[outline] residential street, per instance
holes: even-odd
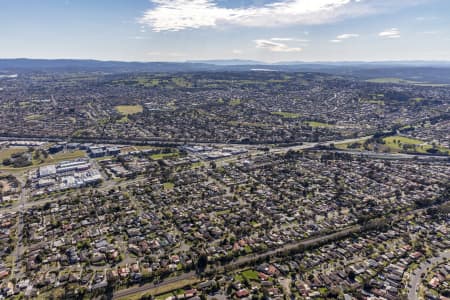
[[[445,261],[445,259],[450,259],[450,249],[440,254],[438,257],[431,258],[425,261],[420,265],[418,269],[415,270],[409,280],[409,284],[408,299],[411,300],[419,300],[418,290],[421,283],[422,274],[426,274],[429,268],[434,265],[441,263]]]

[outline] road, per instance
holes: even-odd
[[[351,150],[318,150],[324,152],[331,151],[337,153],[342,153],[361,156],[373,158],[378,159],[382,159],[405,160],[410,160],[414,159],[423,160],[431,160],[438,161],[447,160],[450,158],[447,156],[425,155],[420,155],[401,153],[387,153],[367,151]]]
[[[259,254],[253,254],[241,257],[231,262],[224,266],[219,267],[215,269],[216,273],[221,273],[225,272],[225,268],[233,270],[255,260],[265,258],[303,246],[309,246],[318,243],[327,241],[338,238],[347,236],[353,233],[359,232],[362,228],[358,225],[354,225],[333,233],[303,240],[295,243],[287,244],[279,248]],[[157,284],[149,283],[141,286],[133,287],[115,292],[113,298],[114,299],[122,298],[154,288],[160,288],[174,283],[181,280],[195,278],[195,273],[191,272],[174,277],[171,277],[164,281]],[[405,219],[406,216],[424,211],[426,209],[417,209],[415,210],[409,211],[392,217],[391,222],[392,223]],[[444,255],[450,256],[450,251]],[[208,271],[212,271],[210,268]]]
[[[330,146],[331,144],[352,143],[357,142],[371,138],[373,136],[365,136],[363,137],[354,138],[342,140],[325,141],[323,142],[308,143],[305,143],[301,145],[286,147],[279,147],[271,149],[270,150],[271,153],[284,153],[291,150],[294,151],[303,150],[316,147],[320,145],[326,146]]]
[[[441,253],[439,256],[431,258],[421,263],[418,269],[415,270],[409,280],[408,300],[419,300],[418,294],[418,290],[422,280],[422,274],[426,274],[431,266],[433,266],[442,263],[447,259],[450,259],[450,250],[446,250],[446,251]]]
[[[332,144],[341,143],[349,143],[358,141],[370,138],[372,136],[365,136],[367,137],[362,137],[343,140],[330,141],[313,143],[305,143],[301,145],[286,147],[277,147],[270,149],[270,153],[282,154],[287,152],[291,150],[296,151],[303,150],[316,147],[319,145],[324,145],[328,146]],[[55,198],[50,197],[45,199],[28,202],[28,198],[26,202],[21,201],[14,203],[11,207],[3,208],[2,211],[7,212],[12,212],[19,211],[22,209],[26,209],[30,208],[34,206],[40,206],[45,204],[49,202],[56,202]],[[120,186],[124,186],[144,181],[147,179],[138,177],[138,178],[131,180],[125,181],[118,183],[114,181],[106,181],[103,186],[98,189],[100,190],[107,190],[111,188],[116,188]],[[261,151],[252,149],[247,154],[243,155],[239,155],[222,159],[216,161],[218,164],[223,163],[227,163],[238,160],[245,156],[262,154],[265,152]],[[243,147],[254,148],[255,145],[238,145]],[[219,145],[221,144],[213,143],[215,145]],[[225,144],[221,146],[226,146]]]
[[[196,273],[192,271],[188,273],[187,273],[174,277],[169,278],[166,280],[162,282],[157,284],[151,283],[145,284],[141,286],[120,290],[114,293],[113,298],[113,299],[117,299],[124,298],[131,295],[138,293],[144,292],[151,289],[158,288],[175,283],[182,280],[193,279],[197,278],[195,274]]]
[[[15,237],[17,242],[16,243],[14,251],[11,271],[10,278],[14,278],[15,274],[20,268],[20,262],[21,256],[23,252],[23,243],[22,243],[24,223],[23,220],[23,215],[25,211],[25,204],[27,200],[27,194],[28,190],[25,187],[25,183],[21,182],[22,188],[21,186],[21,190],[20,197],[18,203],[18,209],[17,222],[16,235]]]
[[[245,264],[257,259],[260,259],[272,256],[282,252],[297,248],[300,246],[307,246],[337,238],[359,231],[361,227],[355,225],[331,234],[325,235],[304,240],[294,243],[285,245],[279,248],[263,253],[255,255],[249,255],[238,258],[238,259],[216,269],[217,272],[224,272],[226,268],[236,269]],[[120,290],[114,293],[113,299],[117,299],[122,298],[154,288],[160,288],[182,280],[196,278],[194,272],[190,272],[178,276],[169,278],[162,282],[157,284],[149,283],[141,286]]]

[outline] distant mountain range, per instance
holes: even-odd
[[[229,59],[231,60],[194,60],[186,61],[186,63],[207,64],[222,66],[243,65],[264,65],[268,63],[266,63],[261,61],[249,60]]]
[[[262,62],[264,61],[248,60],[231,59],[229,60],[198,60],[186,61],[186,63],[195,63],[208,64],[222,66],[262,65],[267,66],[296,66],[305,65],[312,66],[310,65],[319,66],[334,66],[338,67],[347,66],[371,67],[376,66],[427,66],[441,67],[445,66],[450,67],[450,61],[381,61],[377,62],[365,61],[340,61],[336,62],[324,61],[309,62],[299,61],[284,61],[272,63]]]
[[[271,63],[249,60],[204,60],[181,62],[132,62],[62,59],[49,60],[45,59],[0,59],[0,74],[11,74],[25,72],[97,72],[112,73],[135,72],[190,72],[213,71],[253,71],[257,70],[293,72],[317,72],[358,77],[362,79],[367,79],[385,77],[394,77],[419,82],[450,83],[450,61],[394,61],[372,62],[305,62],[299,61]]]

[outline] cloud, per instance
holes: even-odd
[[[359,34],[351,34],[345,33],[347,34],[342,34],[337,36],[336,39],[341,40],[353,38],[355,38],[359,37]]]
[[[295,42],[306,43],[310,41],[306,39],[304,39],[292,38],[288,37],[276,37],[269,39],[272,41],[289,42]]]
[[[299,24],[308,25],[330,23],[344,18],[361,16],[394,9],[408,5],[413,5],[422,0],[335,0],[276,0],[266,5],[232,8],[217,4],[226,1],[210,0],[150,0],[154,7],[146,11],[138,21],[140,24],[149,26],[154,31],[178,31],[186,29],[213,27],[221,25],[232,25],[252,27],[275,27]]]
[[[244,54],[243,53],[243,51],[238,49],[234,49],[233,51],[232,49],[232,53],[236,55]]]
[[[400,30],[397,28],[390,28],[392,29],[388,29],[379,33],[378,36],[384,38],[391,38],[389,39],[399,38],[401,37]]]
[[[330,40],[330,42],[335,43],[340,43],[344,40],[355,38],[359,37],[359,34],[350,33],[347,33],[339,35],[334,39]]]
[[[256,43],[256,47],[262,49],[266,49],[273,52],[286,52],[284,53],[293,52],[298,52],[302,51],[302,48],[296,47],[289,47],[287,44],[273,41],[271,40],[265,40],[262,39],[253,41]]]
[[[272,38],[269,40],[276,41],[292,41],[295,39],[291,38]]]

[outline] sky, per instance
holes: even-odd
[[[59,58],[137,61],[176,61],[222,59],[240,59],[270,62],[291,61],[374,61],[397,60],[450,60],[450,0],[0,0],[0,58]]]

